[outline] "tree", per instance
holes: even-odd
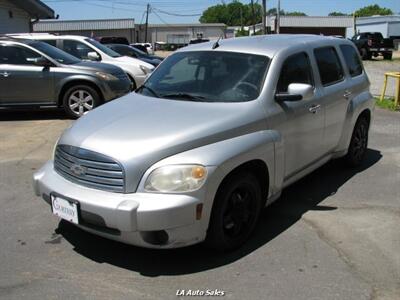
[[[267,15],[277,15],[277,8],[272,8],[267,11]],[[284,15],[286,14],[284,10],[282,9],[280,9],[280,15]]]
[[[262,8],[260,4],[254,4],[254,21],[253,18],[251,4],[244,4],[236,0],[226,4],[225,3],[212,6],[206,9],[203,13],[199,20],[202,23],[224,23],[229,26],[244,26],[251,25],[255,23],[261,23],[262,19]]]
[[[376,5],[372,5],[366,6],[357,10],[355,13],[355,14],[357,17],[361,17],[377,15],[392,15],[393,13],[392,9],[381,7],[379,5],[375,4]]]
[[[303,12],[295,11],[292,12],[286,12],[285,15],[290,16],[306,16],[308,15]]]
[[[331,12],[327,15],[332,16],[347,16],[349,15],[341,12],[333,11],[335,12]]]

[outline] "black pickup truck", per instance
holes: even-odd
[[[351,39],[357,47],[363,60],[371,59],[372,56],[377,57],[378,55],[382,55],[384,59],[391,60],[392,58],[392,52],[394,48],[393,40],[388,38],[384,38],[380,32],[363,32],[365,33],[360,33],[356,35]]]

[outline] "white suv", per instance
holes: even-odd
[[[154,68],[152,65],[134,58],[123,56],[105,46],[93,39],[84,36],[66,35],[62,35],[34,33],[35,34],[16,34],[8,35],[15,38],[19,38],[35,40],[40,40],[58,48],[82,60],[100,61],[106,63],[115,65],[123,69],[131,80],[133,84],[133,88],[135,89],[143,84],[148,74],[152,72]]]

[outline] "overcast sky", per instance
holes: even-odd
[[[41,0],[53,9],[63,20],[84,19],[121,18],[134,18],[137,23],[144,22],[144,13],[148,2],[154,8],[149,17],[150,23],[198,23],[199,15],[209,6],[221,3],[221,0],[157,0],[153,1],[147,0],[45,0]],[[309,15],[326,15],[330,12],[335,11],[340,11],[346,13],[350,13],[359,8],[371,4],[375,4],[392,9],[396,14],[400,14],[400,0],[281,0],[281,8],[287,11],[301,11]],[[267,0],[267,9],[277,6],[277,0]],[[243,0],[242,3],[249,3],[251,0]],[[254,2],[261,3],[261,0],[254,0]],[[227,0],[224,3],[232,2]],[[173,16],[177,14],[180,16]]]

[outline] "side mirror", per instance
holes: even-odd
[[[100,61],[101,59],[98,53],[96,52],[89,52],[87,55],[89,60],[94,61]]]
[[[314,87],[308,84],[296,83],[290,83],[288,87],[288,92],[286,93],[275,94],[275,99],[278,101],[288,101],[290,102],[304,100],[308,100],[312,98],[314,94]]]
[[[43,68],[48,68],[54,66],[52,62],[45,58],[46,57],[40,56],[42,57],[28,58],[27,57],[27,61],[31,62],[32,63],[36,66],[45,67]]]

